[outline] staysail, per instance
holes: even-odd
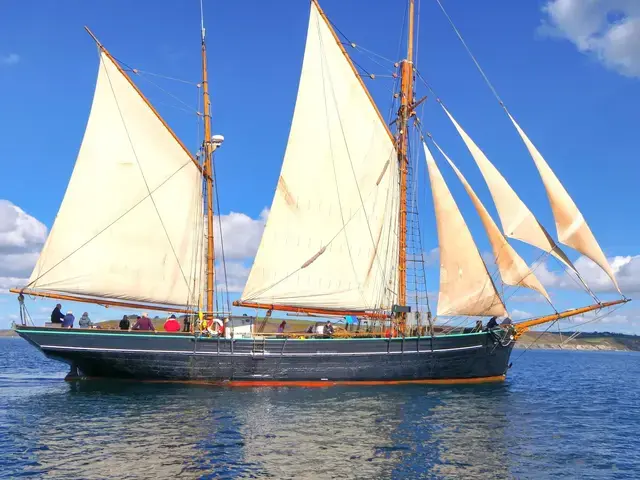
[[[547,232],[493,164],[489,160],[482,151],[462,128],[446,108],[440,104],[455,127],[471,154],[479,168],[489,189],[499,216],[505,236],[522,241],[553,255],[577,274],[576,270],[572,263]]]
[[[440,251],[440,286],[437,309],[437,316],[470,315],[468,316],[507,316],[506,309],[488,272],[470,232],[443,178],[427,145],[423,143],[432,191]]]
[[[532,157],[541,177],[551,205],[555,221],[559,241],[575,249],[593,261],[605,271],[612,281],[616,289],[621,293],[613,271],[602,250],[581,213],[566,190],[537,149],[509,112],[507,112]]]
[[[496,224],[464,176],[456,166],[435,141],[434,144],[455,172],[471,199],[484,227],[492,247],[493,254],[503,283],[513,286],[521,286],[535,290],[541,294],[551,303],[550,298],[546,290],[530,268],[509,243]]]
[[[262,239],[240,302],[285,306],[363,310],[390,308],[395,303],[397,279],[397,229],[399,201],[397,160],[392,137],[317,6],[312,2],[300,84],[290,134],[278,183]]]
[[[98,76],[91,112],[74,169],[61,206],[28,285],[30,289],[76,294],[108,299],[117,299],[173,305],[194,305],[197,301],[201,275],[203,222],[201,173],[189,154],[131,84],[129,80],[105,52],[101,52]]]

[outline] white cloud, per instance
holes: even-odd
[[[40,249],[46,238],[47,230],[46,226],[33,217],[27,214],[21,209],[7,200],[0,200],[0,253],[22,252],[27,251],[31,252]]]
[[[640,77],[640,2],[636,0],[548,0],[543,9],[545,16],[540,32],[547,35],[563,38],[572,42],[581,53],[592,55],[609,68],[627,76]]]
[[[517,309],[513,309],[510,313],[510,318],[517,321],[531,318],[534,316],[532,313],[525,311]]]
[[[224,243],[225,260],[237,260],[255,257],[269,212],[265,207],[258,219],[254,219],[243,213],[232,212],[226,215],[220,216],[220,222],[216,217],[216,256],[220,259],[222,243]],[[220,223],[222,224],[223,242],[220,242]]]
[[[607,258],[623,293],[630,294],[640,292],[640,255],[634,256],[618,256]],[[574,264],[576,268],[586,283],[594,292],[609,293],[616,292],[614,285],[604,271],[588,258],[581,256]],[[560,273],[550,271],[544,263],[534,265],[534,272],[539,279],[546,287],[567,289],[582,290],[582,286],[576,278],[566,272]]]
[[[621,289],[625,293],[636,293],[640,292],[640,255],[634,256],[616,256],[608,259]],[[576,267],[585,281],[594,291],[603,292],[616,292],[613,284],[604,271],[593,262],[585,257],[580,257],[575,263]]]
[[[510,296],[508,300],[511,302],[530,303],[542,303],[546,304],[547,302],[545,298],[541,295],[536,293],[530,294],[522,294]],[[537,276],[537,271],[536,274]]]
[[[9,53],[11,54],[4,55],[0,55],[0,65],[9,66],[19,63],[20,59],[21,59],[19,55],[15,53]]]
[[[561,328],[565,330],[570,330],[574,329],[584,331],[602,331],[637,332],[640,324],[640,310],[636,309],[622,308],[619,307],[610,309],[585,313],[585,314],[565,319],[561,321]]]
[[[0,294],[8,293],[8,290],[11,288],[24,286],[28,280],[26,277],[16,277],[0,276]],[[0,254],[0,263],[2,260]]]
[[[424,260],[426,266],[440,265],[439,264],[440,256],[439,247],[435,247],[428,252],[429,253],[425,255]]]
[[[226,262],[226,267],[228,288],[228,292],[233,293],[238,293],[243,291],[246,282],[250,271],[250,268],[239,262]],[[224,272],[220,265],[217,266],[218,281],[220,285],[224,280]]]
[[[10,288],[24,285],[35,264],[47,234],[46,226],[7,200],[0,200],[0,291],[5,291]]]

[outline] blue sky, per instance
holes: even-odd
[[[607,256],[620,262],[628,296],[640,293],[639,179],[637,126],[640,96],[640,13],[631,1],[601,0],[596,8],[574,0],[515,2],[450,0],[444,3],[508,107],[552,166],[584,214]],[[0,154],[1,197],[50,228],[74,164],[91,104],[98,62],[95,45],[82,27],[87,24],[116,58],[140,70],[197,82],[200,77],[198,2],[160,0],[153,2],[38,2],[10,0],[3,3],[0,19]],[[227,138],[216,159],[223,219],[229,247],[238,250],[231,268],[240,283],[259,239],[262,222],[260,214],[269,207],[281,165],[295,99],[307,25],[309,2],[288,0],[277,3],[256,1],[234,2],[204,0],[212,91],[214,130]],[[553,218],[535,167],[518,137],[433,0],[421,0],[417,66],[470,135],[475,139],[545,226],[553,232]],[[352,41],[388,59],[397,59],[405,8],[403,2],[324,0],[321,5],[334,24]],[[137,82],[186,144],[197,149],[196,116],[149,82],[148,78],[195,108],[198,91],[195,86],[146,76]],[[492,212],[496,213],[480,175],[450,123],[433,102],[427,102],[422,120],[465,174]],[[353,51],[353,58],[379,77],[367,82],[383,113],[388,111],[392,86],[387,69],[373,63],[361,52]],[[468,198],[450,170],[440,166],[482,252],[490,249]],[[26,258],[0,245],[0,279],[27,277],[38,239],[34,239]],[[590,297],[563,287],[563,278],[551,275],[547,282],[560,308],[586,304]],[[640,332],[640,311],[632,304],[617,312],[614,321],[593,328]],[[429,190],[422,193],[426,251],[438,247]],[[14,297],[0,294],[0,328],[16,313]],[[526,300],[509,306],[523,314],[543,311],[545,305]],[[52,302],[38,301],[31,310],[40,317],[50,310]],[[87,309],[97,318],[114,317],[98,307],[75,307],[75,311]],[[430,290],[437,288],[437,269],[430,268]],[[532,251],[516,246],[528,262],[536,257]],[[12,227],[6,218],[0,236]],[[418,84],[418,97],[428,92]]]

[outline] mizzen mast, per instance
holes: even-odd
[[[203,143],[204,165],[203,172],[206,184],[206,209],[207,221],[206,280],[206,318],[211,319],[215,310],[215,297],[214,293],[215,271],[214,228],[213,191],[213,178],[212,157],[215,146],[212,141],[211,124],[211,105],[208,82],[207,59],[203,10],[201,0],[201,40],[202,74],[203,110],[204,128],[204,139]]]
[[[399,211],[399,254],[398,271],[399,275],[398,286],[398,306],[405,307],[407,303],[406,293],[407,287],[407,178],[409,162],[408,153],[408,136],[409,119],[413,112],[413,46],[414,24],[414,0],[408,0],[408,23],[407,56],[401,63],[401,101],[398,113],[398,138],[397,149],[399,168],[400,194]],[[397,319],[402,331],[406,320],[406,312],[400,312]]]

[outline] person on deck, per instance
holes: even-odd
[[[277,333],[284,333],[284,331],[286,326],[286,322],[284,319],[281,324],[280,324],[278,328]]]
[[[488,331],[493,329],[497,327],[498,326],[497,317],[495,316],[493,316],[489,321],[486,326],[485,331]]]
[[[138,317],[138,318],[134,326],[133,325],[133,330],[154,331],[155,333],[155,329],[151,319],[149,319],[146,313],[143,313],[141,317]]]
[[[181,327],[174,314],[172,314],[167,320],[164,325],[164,330],[168,332],[176,332],[180,331]]]
[[[316,322],[315,331],[316,335],[323,335],[324,333],[325,326],[321,324],[318,322],[317,324]]]
[[[324,332],[325,336],[330,336],[334,334],[334,328],[331,322],[332,321],[327,321],[327,324],[325,325]]]
[[[130,322],[128,319],[127,315],[124,315],[122,319],[121,321],[120,319],[119,326],[120,330],[129,330],[130,328]]]
[[[51,323],[56,324],[62,324],[65,316],[66,315],[62,314],[61,309],[62,308],[61,304],[57,304],[51,314]]]
[[[82,328],[90,328],[94,325],[93,324],[89,317],[88,312],[84,312],[79,320],[79,327]]]
[[[190,332],[191,330],[191,320],[189,315],[185,315],[184,319],[183,320],[183,327],[182,331],[185,332]]]
[[[355,316],[347,315],[345,318],[345,330],[347,331],[351,331],[352,327],[356,322],[356,318]]]
[[[475,326],[472,331],[472,333],[482,332],[482,320],[477,320]]]
[[[512,326],[512,321],[509,317],[505,317],[505,319],[501,322],[500,327],[506,330],[507,329]]]
[[[73,311],[68,311],[66,315],[64,315],[64,318],[62,324],[62,328],[73,328],[73,325],[75,318],[72,312]]]

